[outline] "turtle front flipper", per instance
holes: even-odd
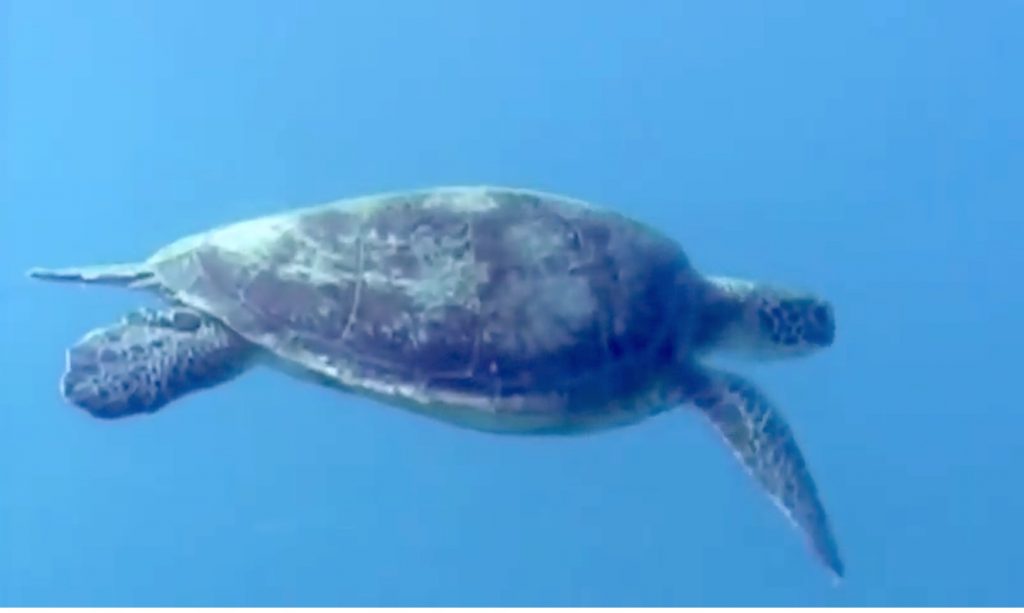
[[[227,381],[245,370],[258,350],[254,346],[213,318],[188,308],[176,307],[158,311],[146,309],[133,312],[116,324],[90,332],[68,350],[66,369],[61,381],[61,392],[65,399],[98,417],[114,418],[155,411],[185,394]]]
[[[789,426],[771,402],[752,384],[734,375],[709,371],[702,374],[693,398],[694,403],[709,419],[728,444],[737,458],[783,512],[805,535],[818,558],[838,579],[844,575],[844,566],[817,488]]]

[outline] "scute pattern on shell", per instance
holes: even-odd
[[[340,383],[409,396],[416,402],[434,398],[482,398],[477,408],[551,411],[604,410],[606,403],[644,393],[657,378],[661,367],[686,350],[685,323],[695,298],[688,290],[700,281],[675,243],[623,217],[545,194],[501,189],[451,188],[393,195],[302,210],[296,214],[244,223],[275,226],[234,226],[211,233],[187,249],[170,249],[154,259],[164,284],[183,299],[218,316],[242,334],[283,357],[340,379]]]

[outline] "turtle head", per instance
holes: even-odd
[[[701,323],[701,330],[709,347],[762,358],[789,357],[805,355],[830,346],[835,339],[835,321],[833,309],[828,302],[810,294],[796,292],[758,283],[722,277],[711,277],[712,297],[706,301],[705,314]]]

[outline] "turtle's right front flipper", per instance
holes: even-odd
[[[61,381],[61,393],[68,401],[87,410],[96,417],[113,418],[154,411],[185,394],[227,381],[245,370],[258,349],[213,318],[188,308],[174,307],[162,311],[144,310],[133,312],[116,324],[90,332],[67,351],[67,366]]]
[[[791,430],[783,417],[767,398],[749,382],[732,374],[711,370],[703,372],[696,386],[693,402],[710,420],[747,471],[808,540],[815,554],[837,579],[843,576],[844,568],[828,517],[819,496],[817,488]]]

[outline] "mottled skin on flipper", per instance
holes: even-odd
[[[261,350],[209,316],[185,307],[175,307],[157,311],[146,309],[133,312],[117,323],[90,332],[68,350],[65,374],[61,378],[61,393],[70,402],[101,418],[118,418],[136,414],[153,412],[184,395],[225,382],[243,372]]]
[[[844,566],[826,513],[820,499],[816,484],[807,466],[794,434],[785,419],[768,398],[750,382],[730,373],[706,369],[692,372],[687,376],[695,378],[689,386],[695,391],[690,400],[719,433],[740,463],[782,512],[805,536],[813,552],[837,579],[844,575]]]

